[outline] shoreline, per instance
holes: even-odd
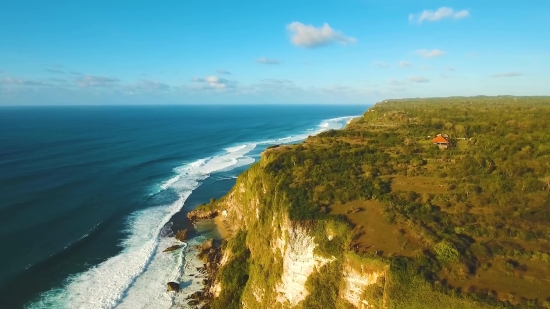
[[[186,261],[189,265],[186,268],[197,272],[197,274],[189,274],[189,276],[200,280],[200,287],[190,291],[184,291],[185,287],[176,292],[175,298],[178,299],[180,304],[184,304],[193,308],[209,308],[211,302],[213,298],[212,287],[215,281],[222,257],[222,243],[230,235],[221,216],[217,215],[213,218],[191,220],[193,232],[197,238],[200,235],[205,236],[209,233],[201,233],[198,227],[212,225],[215,235],[208,235],[215,237],[208,237],[197,244],[188,247]],[[180,287],[182,283],[179,283]]]

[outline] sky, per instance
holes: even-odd
[[[550,95],[550,2],[546,0],[515,1],[469,0],[454,1],[410,0],[226,1],[216,0],[116,1],[55,1],[5,0],[0,6],[0,105],[47,105],[228,104],[372,104],[382,100],[396,98],[487,95]]]

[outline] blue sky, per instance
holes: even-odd
[[[349,0],[327,1],[215,1],[211,0],[151,1],[19,1],[4,1],[0,7],[0,105],[135,104],[192,104],[283,103],[371,104],[389,98],[467,95],[550,95],[550,2],[543,0],[523,1],[490,0],[462,1]]]

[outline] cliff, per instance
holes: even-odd
[[[382,295],[375,300],[364,295],[368,286],[378,284],[383,287],[388,267],[384,262],[377,260],[363,264],[356,261],[361,258],[346,250],[350,235],[350,228],[344,223],[327,219],[319,221],[293,221],[289,218],[288,207],[284,192],[278,190],[271,175],[264,172],[265,156],[260,163],[253,166],[239,178],[233,190],[223,199],[217,205],[227,225],[231,227],[234,234],[246,232],[246,240],[244,244],[249,252],[247,269],[248,277],[240,298],[240,304],[235,307],[250,308],[312,308],[312,304],[323,304],[322,299],[317,298],[322,290],[328,289],[330,293],[321,296],[332,303],[361,308],[371,308],[376,302],[381,303]],[[222,272],[229,267],[233,261],[231,249],[227,248],[222,263]],[[213,289],[214,296],[223,297],[224,281],[219,278]],[[314,296],[311,295],[314,289],[319,289]]]
[[[505,271],[495,265],[507,256],[507,244],[515,240],[510,238],[493,240],[468,234],[468,223],[454,207],[482,194],[480,190],[460,191],[462,184],[446,175],[428,177],[430,173],[441,173],[430,164],[447,166],[447,171],[460,171],[452,161],[468,160],[460,152],[446,153],[422,141],[434,125],[430,122],[423,123],[414,108],[424,111],[439,108],[432,102],[427,106],[390,105],[396,102],[385,102],[374,107],[342,131],[331,131],[309,139],[300,145],[284,146],[266,150],[259,161],[239,177],[233,189],[223,198],[208,207],[216,210],[231,235],[223,247],[223,256],[216,279],[211,289],[214,298],[211,308],[510,308],[545,305],[545,292],[531,292],[499,283],[500,277],[493,283],[478,283],[479,278],[485,276],[501,276]],[[545,290],[545,242],[543,236],[535,241],[539,245],[533,252],[515,245],[516,251],[536,255],[541,262],[528,263],[536,270],[527,281],[518,270],[511,280],[530,283],[541,291]],[[407,154],[407,161],[398,159],[400,153]],[[476,118],[470,109],[468,116],[469,122]],[[503,252],[500,256],[495,247],[496,242]],[[476,216],[471,214],[468,220],[475,222]],[[448,211],[442,211],[441,205],[447,205]],[[547,196],[541,186],[540,196]],[[482,106],[484,120],[488,116]],[[472,287],[485,284],[484,289]]]

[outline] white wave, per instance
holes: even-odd
[[[189,240],[186,249],[164,254],[162,250],[177,242],[172,238],[163,237],[162,229],[174,214],[181,210],[187,198],[201,183],[213,173],[230,170],[253,163],[255,159],[246,155],[260,145],[296,142],[329,129],[337,129],[345,125],[341,122],[354,117],[340,117],[323,121],[317,130],[272,140],[268,140],[226,148],[223,154],[198,160],[184,165],[174,170],[176,175],[159,185],[162,190],[172,189],[180,196],[174,203],[150,208],[133,213],[127,220],[128,236],[121,244],[124,249],[121,253],[86,271],[69,277],[63,287],[43,293],[39,301],[28,307],[33,308],[169,308],[175,305],[186,308],[185,296],[202,288],[201,279],[195,268],[202,266],[202,262],[196,259],[194,254],[188,251],[201,241],[200,237]],[[183,292],[175,295],[166,291],[166,285],[168,281],[182,282]]]
[[[348,121],[359,116],[343,116],[345,117],[340,117],[324,120],[317,126],[320,128],[312,132],[313,131],[306,130],[306,132],[301,134],[289,136],[277,139],[274,139],[257,142],[257,144],[261,145],[286,144],[294,143],[299,141],[304,140],[309,136],[316,135],[325,131],[333,129],[339,129],[343,128]]]
[[[183,255],[161,253],[173,240],[161,237],[161,230],[174,214],[180,211],[191,192],[199,186],[211,173],[223,170],[229,170],[239,165],[239,162],[248,162],[244,155],[255,148],[256,144],[247,144],[246,147],[240,147],[222,155],[198,160],[175,170],[178,175],[169,179],[163,184],[179,194],[178,200],[170,205],[159,206],[146,209],[136,212],[129,216],[127,223],[129,236],[122,242],[123,249],[121,253],[82,273],[69,277],[66,284],[63,288],[52,290],[43,294],[40,301],[30,306],[30,308],[113,308],[118,306],[132,308],[169,308],[173,302],[173,295],[166,292],[166,282],[173,281],[179,282],[182,274]],[[150,301],[143,301],[144,296]],[[140,302],[133,302],[137,298]]]
[[[247,147],[246,143],[245,145],[243,145],[232,147],[226,148],[225,150],[229,153],[235,152],[243,149]]]
[[[163,190],[167,190],[171,185],[179,180],[181,176],[179,175],[177,175],[173,177],[161,184],[160,188]]]

